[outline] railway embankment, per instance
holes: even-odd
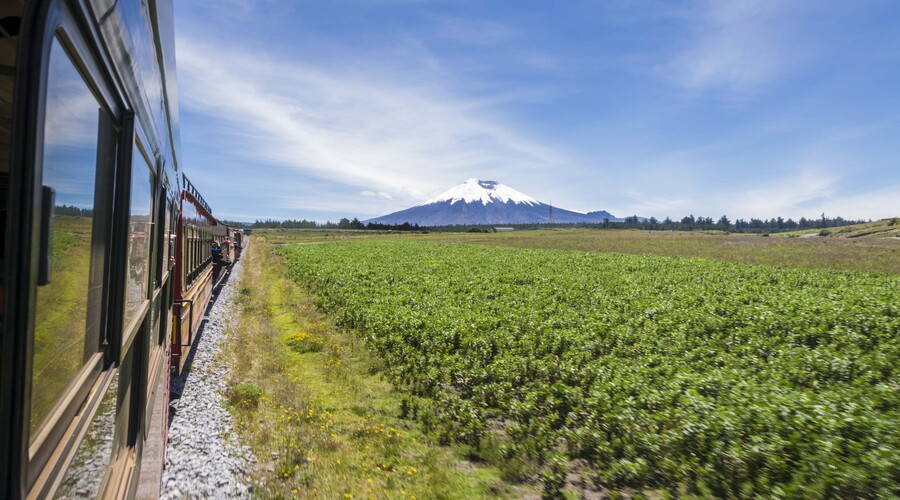
[[[163,476],[161,499],[192,498],[248,498],[251,494],[251,486],[245,481],[255,459],[250,448],[239,443],[233,431],[232,420],[224,396],[230,367],[219,354],[234,315],[235,283],[239,281],[243,263],[239,260],[233,267],[230,275],[220,287],[215,301],[207,310],[187,370],[172,382],[171,392],[182,395],[171,402],[165,469]]]

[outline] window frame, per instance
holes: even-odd
[[[150,233],[145,236],[150,239],[155,228],[156,204],[156,193],[158,182],[158,171],[155,167],[155,163],[150,160],[142,141],[139,136],[139,127],[135,126],[135,130],[131,134],[133,139],[132,146],[128,153],[132,158],[126,175],[122,175],[122,182],[128,185],[121,190],[129,192],[129,203],[121,206],[129,225],[128,230],[125,234],[130,234],[130,219],[131,201],[130,196],[135,169],[146,167],[154,177],[151,186]],[[123,300],[122,308],[122,338],[119,342],[121,346],[121,353],[119,361],[121,363],[121,358],[129,349],[142,328],[151,308],[151,302],[150,291],[153,287],[154,281],[151,257],[154,251],[152,238],[149,245],[149,253],[146,257],[148,261],[147,275],[148,274],[147,286],[143,291],[143,297],[139,306],[128,324],[124,324],[124,303],[125,295],[120,296]],[[127,280],[128,267],[128,246],[126,242],[125,247],[125,274],[120,279]]]

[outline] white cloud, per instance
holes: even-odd
[[[877,219],[900,216],[900,183],[865,193],[847,195],[839,195],[834,197],[827,203],[822,205],[820,210],[815,213],[825,213],[829,216],[840,216],[851,219]]]
[[[698,15],[694,15],[694,33],[689,40],[662,69],[668,78],[689,89],[720,88],[738,92],[751,91],[782,75],[796,59],[796,48],[789,43],[789,24],[792,2],[775,0],[732,0],[724,2],[711,0],[705,3]]]
[[[719,186],[703,192],[696,189],[679,189],[679,196],[670,196],[662,186],[655,186],[648,190],[627,192],[627,208],[611,207],[610,211],[617,216],[621,216],[617,210],[627,209],[626,215],[636,214],[661,218],[668,216],[679,218],[690,214],[717,218],[724,213],[733,220],[739,218],[771,218],[780,216],[786,218],[817,217],[823,212],[832,217],[839,216],[850,219],[876,219],[900,215],[900,185],[887,186],[877,190],[859,194],[847,194],[843,190],[848,181],[844,176],[834,173],[823,167],[809,166],[789,175],[775,177],[749,185],[743,185],[739,177],[732,186]]]
[[[376,196],[383,199],[417,200],[470,176],[493,176],[505,178],[565,163],[563,156],[507,126],[479,101],[462,99],[438,83],[418,76],[407,80],[403,74],[380,74],[377,66],[363,65],[351,70],[314,66],[298,60],[270,60],[263,56],[183,38],[178,40],[180,93],[185,110],[215,119],[232,139],[226,146],[231,152],[261,162],[289,167],[285,175],[311,175],[375,193],[393,193],[392,197]]]
[[[389,193],[381,191],[376,192],[367,190],[359,192],[362,196],[375,198],[387,200],[393,200],[393,196]]]

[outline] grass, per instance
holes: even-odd
[[[260,459],[252,479],[258,485],[255,493],[264,498],[300,497],[355,498],[447,498],[518,497],[529,492],[504,482],[496,469],[464,459],[459,450],[438,445],[427,438],[417,423],[400,418],[402,398],[383,378],[381,362],[367,352],[363,340],[338,329],[316,310],[313,299],[284,277],[283,262],[271,252],[273,232],[254,239],[245,250],[243,275],[238,285],[237,315],[224,353],[232,368],[229,393],[238,433]],[[332,238],[332,234],[309,233],[312,240]]]
[[[739,234],[711,231],[704,232],[572,229],[560,229],[495,233],[437,233],[425,234],[381,231],[268,229],[255,231],[254,237],[273,245],[322,243],[353,239],[407,239],[544,249],[554,249],[688,257],[748,264],[771,265],[788,268],[816,268],[900,274],[900,240],[886,237],[847,238],[833,237],[763,237],[759,235]],[[894,226],[887,226],[892,220],[877,221],[890,229],[900,229],[900,221]],[[820,230],[811,230],[814,236]],[[836,232],[842,228],[831,228]]]

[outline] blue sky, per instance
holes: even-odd
[[[880,218],[900,214],[900,3],[893,1],[626,1],[196,0],[175,2],[183,167],[219,217],[240,220],[299,218],[326,220],[373,217],[412,206],[469,178],[497,180],[542,201],[577,211],[607,210],[617,216],[680,217],[688,214],[742,218],[842,216],[848,218]]]

